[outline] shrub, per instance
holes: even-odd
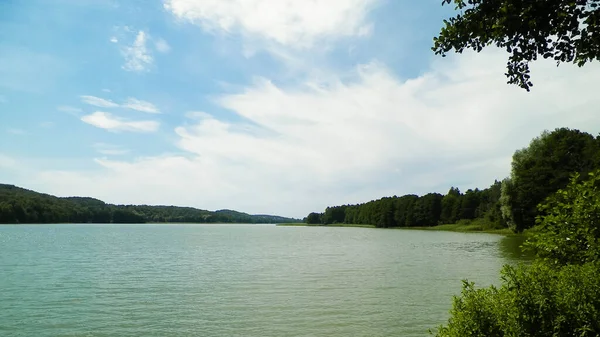
[[[465,281],[461,295],[455,298],[447,326],[438,327],[436,337],[455,337],[478,336],[484,337],[517,336],[533,337],[538,336],[600,336],[600,171],[590,174],[588,180],[581,182],[579,174],[575,174],[566,188],[557,192],[540,205],[536,231],[531,242],[526,245],[536,252],[539,259],[530,266],[505,266],[502,271],[502,284],[499,289],[494,286],[477,290],[473,284]]]
[[[536,263],[529,267],[521,266],[517,267],[505,266],[502,272],[502,285],[499,289],[493,286],[488,288],[476,289],[473,283],[465,282],[460,297],[455,297],[448,324],[439,328],[435,336],[442,337],[455,337],[478,336],[485,337],[516,336],[600,336],[600,277],[599,279],[600,266],[595,263],[565,266],[557,268],[545,263]]]
[[[560,190],[538,207],[542,215],[537,217],[537,222],[539,229],[526,246],[530,249],[534,250],[539,257],[554,263],[563,265],[570,264],[580,264],[600,260],[600,170],[589,174],[589,179],[585,181],[580,181],[580,174],[573,175],[570,183],[564,190]]]

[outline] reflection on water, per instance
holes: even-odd
[[[502,257],[513,262],[525,262],[530,261],[534,258],[534,254],[531,251],[523,249],[523,245],[528,238],[525,236],[506,236],[499,241],[499,250],[502,255]]]

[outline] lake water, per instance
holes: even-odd
[[[0,336],[278,336],[428,336],[428,328],[435,328],[447,319],[453,295],[460,292],[462,279],[467,278],[481,285],[497,284],[502,264],[517,262],[523,258],[518,249],[520,238],[484,234],[357,228],[278,227],[271,225],[20,225],[16,226],[0,226]]]

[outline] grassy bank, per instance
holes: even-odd
[[[497,229],[485,228],[484,226],[477,224],[462,224],[448,224],[440,225],[429,227],[413,227],[399,228],[401,229],[424,230],[442,231],[463,232],[469,232],[488,233],[492,234],[513,235],[518,235],[511,230],[507,228]]]
[[[340,223],[324,225],[320,224],[316,224],[296,223],[284,223],[280,224],[277,224],[277,226],[300,226],[321,227],[351,227],[372,228],[377,228],[373,225],[361,224],[346,224]]]
[[[430,227],[395,227],[389,229],[419,230],[438,231],[447,231],[469,233],[484,233],[506,235],[526,235],[531,234],[532,230],[526,231],[521,234],[517,234],[506,228],[499,229],[487,228],[487,226],[477,223],[463,223],[438,225]],[[300,226],[323,227],[350,227],[373,228],[376,226],[363,224],[330,224],[326,225],[318,224],[294,223],[283,223],[276,226]]]

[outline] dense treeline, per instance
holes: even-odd
[[[305,218],[305,222],[312,224],[334,224],[338,223],[357,224],[368,224],[380,227],[419,227],[453,223],[462,219],[466,220],[483,219],[492,226],[498,228],[503,226],[500,208],[501,182],[497,181],[488,188],[482,190],[476,189],[470,189],[463,193],[457,188],[452,187],[446,195],[431,193],[421,196],[411,194],[402,196],[385,197],[362,204],[327,207],[324,213],[311,213]]]
[[[303,220],[310,224],[333,224],[337,223],[374,225],[378,227],[419,227],[462,222],[471,222],[475,221],[483,227],[491,229],[509,227],[517,232],[535,226],[535,219],[539,214],[537,205],[551,195],[568,184],[571,174],[578,173],[585,175],[600,166],[600,138],[578,130],[562,128],[550,132],[544,131],[540,137],[533,139],[529,146],[515,152],[513,157],[511,175],[501,182],[497,180],[486,189],[470,189],[462,193],[457,187],[451,187],[447,194],[431,193],[422,196],[412,195],[386,197],[361,204],[329,207],[322,213],[311,213]]]
[[[534,226],[536,218],[539,214],[537,206],[558,190],[566,187],[573,173],[580,173],[584,178],[590,172],[600,167],[600,136],[596,138],[587,133],[576,130],[561,128],[551,132],[544,131],[541,136],[533,139],[528,147],[517,151],[513,155],[511,175],[503,183],[502,213],[508,225],[517,232]]]
[[[228,210],[210,211],[187,207],[132,205],[112,205],[93,198],[75,197],[61,198],[24,189],[15,186],[0,184],[0,223],[136,223],[155,222],[216,223],[267,223],[296,222],[300,220],[270,215],[254,215]]]

